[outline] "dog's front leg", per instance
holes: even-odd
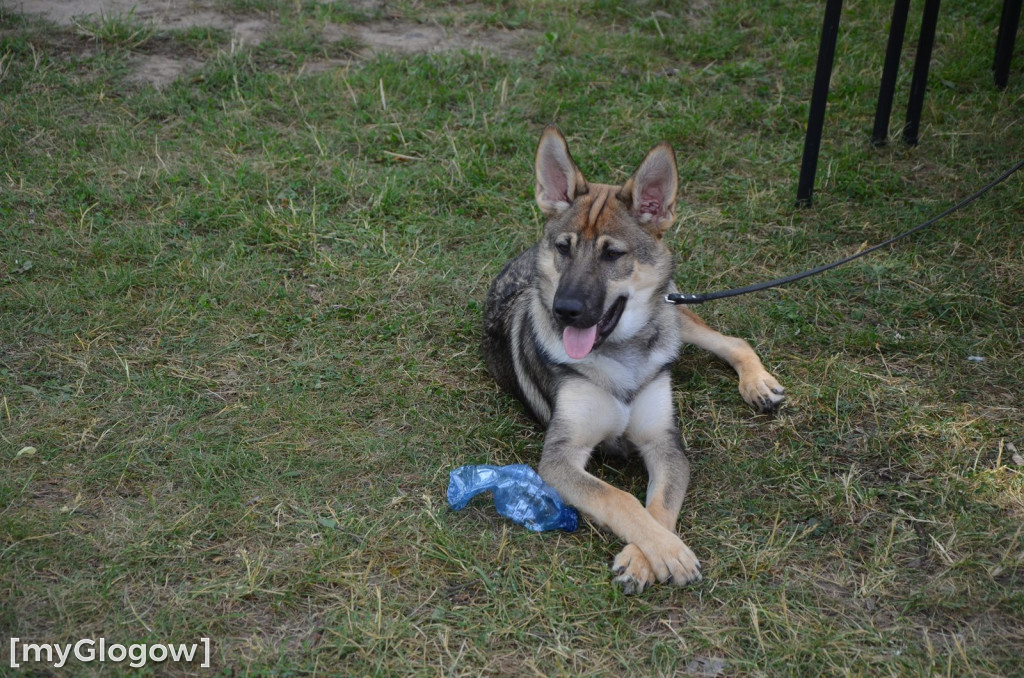
[[[739,389],[745,401],[762,412],[775,412],[784,399],[785,390],[778,382],[764,367],[760,359],[747,342],[741,339],[724,335],[712,329],[690,309],[680,305],[679,309],[682,317],[681,334],[682,340],[712,353],[728,363],[737,373],[739,380]]]
[[[645,463],[649,477],[646,500],[646,510],[662,525],[675,534],[679,513],[688,487],[690,472],[689,463],[681,447],[675,420],[670,378],[667,372],[657,378],[636,396],[631,408],[631,417],[624,435],[639,451]],[[652,581],[650,566],[642,551],[634,544],[628,544],[614,559],[613,568],[626,594],[642,591]],[[698,562],[696,580],[700,579]]]
[[[594,448],[605,439],[617,436],[626,429],[629,414],[626,407],[605,391],[583,380],[578,380],[564,386],[558,395],[553,417],[546,435],[539,471],[543,479],[557,490],[565,500],[625,541],[633,562],[617,564],[624,569],[618,579],[628,593],[641,591],[654,580],[682,585],[700,579],[700,565],[694,554],[679,538],[672,527],[667,527],[630,494],[614,487],[588,473],[585,468]],[[673,523],[679,509],[677,504],[673,513],[670,505],[676,505],[674,496],[662,510],[662,519]],[[677,499],[680,506],[685,487]]]

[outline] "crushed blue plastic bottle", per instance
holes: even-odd
[[[460,467],[450,472],[447,499],[452,510],[462,510],[474,496],[487,491],[493,492],[495,505],[499,514],[535,532],[560,529],[571,533],[578,528],[578,512],[564,502],[555,489],[545,483],[530,466],[522,464],[504,466],[482,465],[469,465]]]

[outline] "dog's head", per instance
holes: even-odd
[[[675,219],[675,204],[678,181],[674,152],[666,142],[653,147],[630,179],[622,187],[587,183],[571,156],[565,139],[556,127],[548,126],[541,137],[536,156],[536,202],[548,219],[538,253],[542,300],[549,305],[555,324],[562,329],[564,350],[571,359],[583,359],[606,340],[615,341],[633,337],[648,321],[658,300],[670,283],[673,260],[661,237]]]

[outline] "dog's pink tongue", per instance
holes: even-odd
[[[563,336],[563,342],[566,352],[571,359],[581,359],[586,357],[592,349],[596,340],[597,334],[597,325],[581,329],[569,326],[564,329]]]

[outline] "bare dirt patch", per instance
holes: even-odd
[[[200,60],[185,56],[170,56],[159,54],[147,54],[143,55],[133,55],[130,61],[132,72],[128,77],[129,81],[148,83],[158,87],[169,84],[188,72],[195,70],[203,64]]]
[[[35,14],[55,23],[66,26],[73,25],[76,19],[89,16],[125,17],[131,14],[139,21],[161,30],[175,30],[196,27],[208,27],[230,31],[233,39],[250,44],[258,44],[272,28],[271,22],[247,16],[232,15],[216,10],[214,1],[206,0],[18,0],[11,4],[12,8],[30,14]]]
[[[515,31],[491,29],[481,30],[469,28],[455,29],[443,27],[437,24],[424,24],[408,21],[394,20],[376,22],[364,25],[330,26],[325,30],[325,36],[329,41],[351,36],[365,46],[370,53],[383,52],[420,53],[454,51],[490,51],[506,55],[521,54],[526,31],[519,30]]]
[[[264,15],[238,14],[222,11],[214,0],[18,0],[7,3],[10,9],[41,17],[62,26],[73,26],[84,17],[129,17],[162,32],[202,27],[226,31],[230,36],[232,50],[260,44],[281,27],[274,19]],[[357,24],[327,24],[323,29],[323,37],[327,43],[353,39],[360,47],[353,52],[353,59],[366,58],[380,52],[390,52],[411,54],[456,51],[485,51],[504,56],[522,56],[531,31],[509,30],[469,26],[453,28],[434,22],[419,22],[396,17],[391,19]],[[163,86],[202,66],[203,61],[194,54],[162,53],[140,53],[132,55],[133,80]],[[309,61],[302,70],[308,73],[320,72],[345,65],[341,60]]]

